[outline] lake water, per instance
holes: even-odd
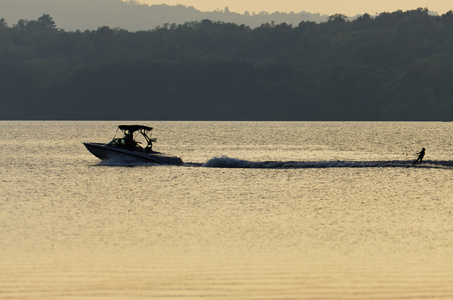
[[[0,299],[303,299],[453,299],[453,123],[368,122],[27,122],[1,121],[0,125],[2,141],[0,163]],[[117,125],[123,123],[153,126],[157,142],[153,149],[182,157],[185,166],[167,166],[124,163],[120,161],[102,163],[84,148],[82,141],[107,142],[113,138]],[[411,164],[422,147],[427,148],[424,164]]]

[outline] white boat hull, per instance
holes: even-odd
[[[158,152],[153,152],[155,151],[149,153],[133,151],[117,147],[113,147],[102,143],[84,143],[85,147],[94,155],[100,159],[103,160],[115,158],[126,159],[131,159],[148,162],[159,164],[176,165],[181,165],[183,162],[179,157],[171,156]]]

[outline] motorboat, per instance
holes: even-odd
[[[173,156],[152,150],[153,144],[157,139],[151,137],[152,127],[140,125],[119,125],[117,131],[120,130],[125,135],[117,139],[116,134],[112,141],[106,144],[102,143],[83,143],[88,150],[95,156],[102,160],[115,159],[115,158],[128,161],[132,160],[135,161],[148,162],[157,164],[176,165],[181,165],[183,162],[179,157]],[[139,137],[147,143],[145,147],[141,147],[142,142],[138,140]]]

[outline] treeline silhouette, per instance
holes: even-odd
[[[67,31],[84,30],[94,30],[101,26],[117,27],[131,31],[148,30],[169,23],[184,24],[185,22],[198,21],[205,19],[242,24],[255,28],[265,23],[275,22],[280,23],[284,22],[295,25],[302,21],[308,21],[323,22],[327,21],[328,16],[324,14],[304,12],[253,12],[253,11],[241,13],[230,11],[228,6],[221,10],[217,9],[213,11],[201,11],[192,6],[159,4],[153,5],[142,4],[134,0],[124,1],[120,0],[0,0],[0,7],[1,16],[10,24],[20,19],[33,19],[40,15],[44,12],[51,15],[57,23],[59,27]]]
[[[217,120],[452,120],[453,102],[453,11],[440,16],[429,15],[427,8],[403,12],[383,13],[375,17],[366,14],[350,22],[341,14],[331,16],[325,23],[301,22],[297,27],[286,24],[266,24],[254,29],[241,25],[206,20],[179,25],[171,24],[153,30],[134,32],[106,27],[95,30],[67,32],[58,29],[51,16],[45,14],[35,21],[20,20],[15,26],[8,26],[4,20],[0,20],[0,119],[74,119]]]

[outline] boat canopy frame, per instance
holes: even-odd
[[[142,125],[119,125],[118,127],[124,134],[126,139],[126,141],[128,137],[133,140],[133,135],[136,131],[140,132],[145,139],[147,143],[147,145],[144,150],[147,151],[152,151],[153,142],[157,142],[157,139],[151,137],[151,132],[154,128]]]

